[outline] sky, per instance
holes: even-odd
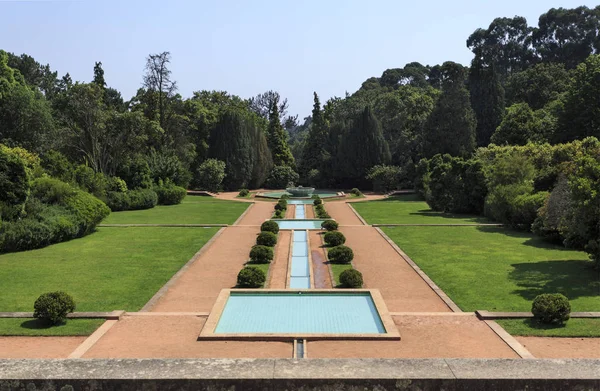
[[[119,90],[127,101],[141,85],[147,54],[169,51],[172,57],[171,69],[182,96],[187,97],[200,90],[224,90],[245,98],[273,89],[289,100],[289,114],[299,114],[300,120],[311,113],[313,90],[318,93],[323,104],[328,98],[355,92],[366,78],[381,75],[387,68],[397,68],[414,61],[431,65],[452,61],[468,65],[472,56],[465,43],[469,35],[479,27],[486,28],[495,17],[525,16],[530,25],[536,25],[540,15],[551,8],[572,8],[582,5],[593,7],[598,3],[580,0],[440,0],[418,1],[394,0],[184,0],[14,1],[0,0],[0,49],[18,54],[27,53],[43,64],[47,63],[62,76],[68,71],[73,80],[91,82],[95,61],[102,61],[107,85]]]

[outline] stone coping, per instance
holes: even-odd
[[[117,310],[110,312],[76,312],[67,314],[66,318],[73,319],[98,319],[115,320],[119,320],[122,315],[126,312],[122,310]],[[0,312],[0,318],[34,318],[34,313],[32,312]]]
[[[483,310],[479,310],[475,312],[475,313],[479,319],[483,320],[506,319],[512,319],[533,318],[533,314],[530,312],[492,312]],[[571,312],[570,317],[573,318],[600,318],[600,312]]]
[[[428,379],[465,380],[469,379],[496,380],[537,380],[542,379],[587,380],[591,389],[600,389],[600,359],[373,359],[149,359],[0,359],[0,389],[4,380],[22,380],[101,379],[130,380],[159,379],[218,380],[287,379],[352,381],[361,380],[395,380]]]

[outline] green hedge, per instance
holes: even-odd
[[[261,225],[261,231],[265,231],[275,233],[273,234],[278,234],[279,232],[279,225],[274,221],[269,220],[264,222]]]
[[[187,192],[185,188],[177,186],[172,185],[170,186],[157,187],[153,190],[156,192],[158,199],[158,205],[173,205],[180,204],[186,196]]]
[[[339,245],[328,250],[328,258],[331,263],[338,264],[349,264],[353,260],[354,254],[351,248],[343,245]]]
[[[141,210],[146,209],[150,209],[156,206],[158,202],[158,195],[154,190],[148,189],[142,189],[138,190],[132,190],[125,192],[107,192],[107,203],[112,211]]]
[[[342,287],[347,288],[362,288],[363,284],[363,278],[362,274],[358,270],[352,269],[347,269],[342,272],[339,277],[340,283]]]
[[[256,244],[259,245],[273,247],[276,245],[277,241],[277,235],[271,232],[266,231],[262,231],[257,237]]]
[[[58,325],[65,321],[67,314],[73,312],[76,307],[74,300],[70,295],[64,292],[59,291],[57,292],[52,292],[43,294],[34,302],[34,317],[42,320],[46,322],[50,325]]]
[[[249,266],[242,269],[239,273],[237,277],[237,286],[241,288],[259,288],[263,286],[266,280],[266,274],[260,269],[256,267]]]
[[[345,236],[341,232],[337,231],[329,231],[324,234],[323,238],[326,244],[330,246],[338,246],[344,244],[346,240]]]

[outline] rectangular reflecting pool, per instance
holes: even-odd
[[[324,220],[316,220],[304,219],[296,220],[292,219],[282,220],[276,220],[272,220],[278,223],[280,229],[285,230],[293,230],[291,229],[306,230],[321,229],[321,225]]]
[[[228,338],[237,339],[241,338],[270,339],[301,338],[320,339],[400,339],[399,333],[388,313],[379,291],[374,290],[223,290],[199,337],[217,339]]]

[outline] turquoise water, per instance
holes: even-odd
[[[279,226],[280,229],[288,229],[286,230],[295,229],[301,230],[312,229],[321,229],[321,225],[324,220],[309,220],[305,219],[303,220],[275,220]]]
[[[321,197],[323,198],[327,198],[336,197],[338,193],[334,192],[325,190],[315,190],[312,194],[317,194]],[[283,195],[286,194],[291,196],[290,194],[284,191],[276,191],[274,192],[266,192],[262,193],[263,198],[264,197],[273,198],[279,198]],[[297,198],[299,197],[295,197],[295,199],[302,199],[303,197]],[[310,197],[305,198],[309,200]]]
[[[296,205],[302,205],[313,204],[313,201],[315,200],[309,199],[290,199],[286,202],[289,204]]]
[[[305,205],[296,205],[295,212],[295,219],[305,219]]]
[[[290,282],[289,287],[296,289],[306,289],[310,288],[310,274],[309,269],[308,244],[307,231],[293,231],[293,239],[292,254],[290,276]]]
[[[272,293],[251,293],[231,292],[222,314],[215,330],[215,334],[256,333],[320,333],[343,334],[385,334],[385,329],[369,293],[312,293],[308,292]]]

